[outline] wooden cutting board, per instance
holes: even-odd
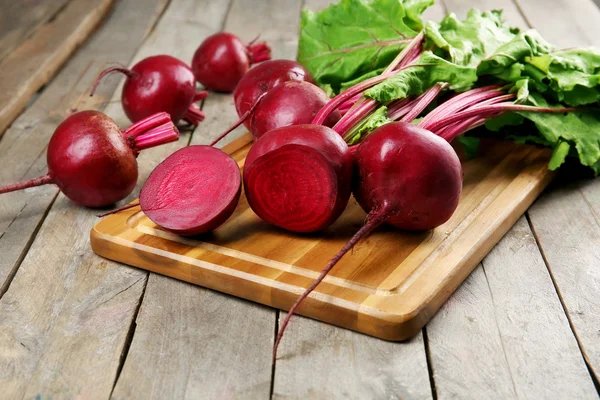
[[[482,156],[463,162],[464,186],[461,201],[453,217],[445,224],[430,232],[408,233],[385,227],[379,229],[348,253],[298,310],[300,314],[388,340],[404,340],[416,334],[489,251],[525,211],[555,175],[547,169],[550,150],[504,142],[482,142]],[[107,258],[281,309],[287,310],[325,266],[327,262],[360,227],[366,215],[353,199],[340,219],[325,232],[307,235],[292,234],[267,224],[254,215],[243,194],[239,206],[230,220],[211,235],[193,238],[183,238],[165,231],[153,224],[137,207],[108,217],[97,223],[91,232],[91,245],[96,253]],[[252,139],[247,135],[223,148],[242,166]]]

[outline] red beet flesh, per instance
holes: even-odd
[[[249,68],[251,64],[270,59],[270,48],[264,43],[244,45],[238,37],[230,33],[222,32],[210,36],[203,41],[194,54],[192,61],[192,69],[197,80],[208,89],[221,92],[232,92]]]
[[[238,203],[241,191],[241,177],[238,165],[230,156],[218,149],[208,146],[189,146],[175,152],[159,165],[151,174],[140,193],[140,205],[145,214],[158,225],[179,235],[190,236],[212,231],[221,225],[230,217]]]
[[[122,103],[124,111],[130,120],[135,122],[159,112],[167,112],[175,122],[184,119],[195,126],[204,119],[204,115],[195,102],[206,97],[206,92],[196,92],[196,82],[192,70],[183,62],[173,57],[166,55],[158,55],[143,59],[130,69],[114,67],[107,69],[100,74],[93,88],[92,93],[102,78],[112,72],[121,72],[127,76],[122,92]]]
[[[111,205],[124,198],[132,192],[137,182],[138,172],[136,159],[138,151],[178,139],[178,133],[167,113],[160,113],[138,122],[122,132],[111,118],[100,112],[94,111],[83,111],[72,114],[57,127],[49,143],[47,154],[48,173],[44,176],[30,181],[0,188],[0,194],[43,184],[55,183],[70,200],[80,205],[91,207],[99,207]]]
[[[269,90],[258,105],[251,119],[251,126],[250,130],[256,140],[267,132],[277,128],[291,125],[310,124],[313,119],[318,112],[329,100],[325,92],[317,86],[305,81],[287,81]],[[340,118],[340,113],[336,110],[329,115],[324,125],[330,127],[334,125]]]
[[[383,223],[388,223],[399,228],[409,230],[426,230],[435,228],[448,220],[456,209],[462,188],[462,168],[457,155],[449,144],[443,139],[426,130],[405,122],[397,122],[384,125],[372,132],[358,147],[354,155],[355,167],[355,181],[354,194],[359,203],[368,214],[365,224],[330,261],[317,279],[297,300],[291,308],[278,333],[273,354],[275,360],[278,345],[291,317],[302,302],[320,283],[342,257],[362,238],[366,236]]]
[[[245,191],[249,204],[256,214],[264,220],[279,227],[296,232],[314,232],[324,229],[333,223],[343,211],[349,199],[352,169],[352,157],[347,145],[336,132],[327,127],[314,125],[294,125],[273,130],[265,134],[253,145],[246,159],[243,176]]]
[[[271,89],[287,81],[306,81],[314,84],[314,82],[309,72],[303,66],[296,62],[291,60],[271,60],[260,63],[249,70],[239,82],[234,92],[234,100],[237,113],[240,117],[246,113],[256,102],[259,97]],[[244,123],[250,131],[252,118],[248,118]]]

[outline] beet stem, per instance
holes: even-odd
[[[101,80],[107,75],[114,72],[119,72],[124,74],[129,78],[136,76],[136,73],[133,71],[124,67],[111,67],[104,70],[99,74],[94,83],[92,87],[90,92],[90,96],[93,96]]]
[[[445,118],[439,119],[432,123],[426,128],[434,133],[439,131],[446,126],[476,116],[488,118],[507,112],[524,112],[547,113],[561,113],[574,111],[576,108],[554,108],[520,105],[508,102],[510,103],[502,103],[479,106],[474,106],[466,110],[454,114]],[[456,132],[454,136],[446,138],[449,141],[451,141],[463,132]]]
[[[179,132],[171,120],[170,115],[165,112],[161,112],[152,115],[135,123],[128,128],[123,133],[129,144],[132,149],[137,152],[146,149],[178,140],[179,136]]]
[[[423,111],[439,94],[449,84],[445,83],[438,83],[432,87],[415,99],[412,106],[406,114],[402,117],[401,121],[409,123],[419,116]]]
[[[339,251],[329,262],[327,266],[322,271],[317,279],[304,292],[295,302],[289,310],[278,332],[273,349],[273,355],[272,362],[275,363],[277,356],[277,350],[285,330],[296,310],[302,302],[323,280],[326,276],[345,254],[357,244],[362,238],[367,236],[384,222],[389,217],[391,210],[385,207],[371,211],[367,216],[367,221]]]
[[[246,48],[251,65],[257,63],[271,59],[271,50],[269,46],[265,42],[253,43],[253,42],[249,43]]]
[[[266,94],[266,92],[259,96],[252,106],[240,117],[240,119],[231,126],[225,131],[221,134],[211,143],[208,145],[211,147],[218,143],[220,141],[226,136],[243,123],[248,118],[249,118],[262,99]]]
[[[0,194],[16,191],[32,187],[35,187],[53,183],[52,177],[48,173],[46,175],[26,181],[21,182],[4,186],[5,187],[0,187]]]
[[[104,213],[97,215],[98,218],[101,218],[123,211],[136,207],[140,205],[139,201],[136,203],[132,203],[116,209],[108,211]]]
[[[203,100],[208,96],[209,92],[205,90],[204,91],[196,92],[193,101],[196,102],[202,100]]]
[[[190,124],[195,126],[197,125],[205,119],[205,115],[198,105],[194,103],[192,103],[189,107],[184,114],[183,119]]]

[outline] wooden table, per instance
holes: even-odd
[[[567,185],[560,176],[492,251],[417,337],[405,343],[387,342],[300,317],[293,319],[280,349],[280,358],[273,368],[270,357],[274,334],[285,314],[269,308],[95,257],[89,246],[89,230],[96,221],[96,211],[75,207],[52,185],[0,196],[0,399],[210,398],[413,399],[513,399],[598,399],[600,363],[600,181],[581,179]],[[110,62],[129,64],[152,54],[167,53],[188,61],[203,37],[223,29],[249,40],[259,34],[271,44],[276,58],[295,58],[300,9],[325,7],[327,0],[78,0],[0,1],[0,6],[0,132],[0,183],[38,176],[45,168],[45,149],[52,131],[71,109],[101,109],[123,126],[129,124],[120,107],[119,77],[107,78],[93,99],[86,95],[94,77]],[[448,10],[464,16],[468,8],[503,8],[509,23],[524,28],[533,26],[558,47],[600,45],[600,11],[591,0],[445,0],[432,7],[425,16],[438,21]],[[141,182],[165,156],[182,145],[206,143],[236,118],[231,96],[212,94],[202,106],[208,117],[195,131],[185,133],[180,142],[145,152],[139,159]],[[76,51],[72,52],[103,17],[104,21]]]

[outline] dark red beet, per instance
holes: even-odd
[[[178,133],[168,114],[160,113],[149,117],[133,125],[125,131],[121,131],[111,118],[100,112],[94,111],[83,111],[72,114],[57,127],[50,141],[47,153],[48,172],[45,176],[28,181],[0,188],[0,194],[39,185],[55,183],[70,200],[80,205],[91,207],[100,207],[113,204],[129,195],[135,187],[138,175],[136,158],[140,150],[177,140]]]
[[[314,232],[324,229],[334,222],[343,211],[349,199],[352,169],[352,158],[347,145],[336,132],[327,127],[314,125],[294,125],[273,130],[262,136],[252,147],[246,159],[243,174],[245,192],[250,206],[259,217],[272,224],[291,231],[300,232]]]
[[[214,230],[226,221],[234,211],[241,193],[241,177],[238,165],[230,156],[218,149],[208,146],[189,146],[175,152],[159,165],[151,174],[140,193],[140,205],[145,214],[158,225],[172,232],[187,236],[200,234]]]
[[[93,87],[91,95],[103,77],[113,72],[120,72],[127,76],[122,92],[122,103],[124,111],[131,121],[135,122],[159,112],[167,112],[174,122],[184,119],[191,124],[196,125],[204,119],[204,115],[195,102],[206,97],[207,92],[196,92],[196,82],[192,70],[183,62],[173,57],[166,55],[158,55],[143,59],[130,69],[119,67],[112,67],[105,70],[99,75]]]
[[[292,125],[310,124],[313,119],[318,112],[329,100],[325,92],[317,86],[305,81],[287,81],[269,90],[262,99],[260,103],[257,107],[251,119],[251,126],[250,131],[256,140],[267,132],[276,128]],[[336,110],[330,114],[324,124],[325,126],[332,127],[341,117],[340,113]]]
[[[271,89],[285,82],[292,80],[314,82],[309,72],[303,66],[296,62],[291,60],[279,60],[281,59],[262,62],[249,70],[240,81],[234,92],[234,100],[237,113],[240,117],[246,113],[256,102],[259,97]],[[251,117],[243,123],[250,130],[251,128]]]
[[[356,180],[354,194],[358,201],[368,214],[366,223],[346,244],[328,264],[311,286],[301,295],[290,309],[279,331],[274,348],[273,358],[276,358],[277,347],[291,317],[301,303],[320,283],[342,257],[361,239],[385,222],[402,229],[413,230],[426,230],[435,228],[448,220],[456,209],[462,188],[462,168],[458,157],[448,142],[428,131],[408,123],[397,122],[384,125],[372,132],[358,147],[354,155]]]
[[[210,36],[203,41],[194,54],[192,61],[192,69],[197,80],[208,89],[221,92],[232,92],[252,64],[270,59],[270,48],[263,42],[244,45],[237,36],[230,33],[221,32]]]

